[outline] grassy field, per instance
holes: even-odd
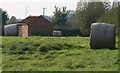
[[[3,43],[2,48],[3,46],[2,53],[2,67],[3,71],[117,71],[118,69],[119,60],[118,57],[118,49],[112,50],[108,49],[104,49],[94,50],[89,48],[89,37],[3,37]],[[117,40],[116,45],[117,47],[118,42]]]

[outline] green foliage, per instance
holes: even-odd
[[[98,22],[102,22],[109,23],[116,25],[118,25],[118,8],[114,8],[110,10],[106,13],[100,18],[99,18]]]
[[[58,30],[62,32],[62,36],[79,36],[80,35],[81,36],[82,35],[79,28],[68,28],[66,27],[62,28],[64,27],[60,28],[60,27],[56,29],[53,30]]]
[[[98,22],[102,22],[109,23],[115,25],[116,25],[116,26],[118,30],[118,7],[114,8],[113,8],[107,12],[98,19]],[[118,31],[117,30],[117,32],[118,32]]]
[[[78,28],[76,24],[76,12],[71,10],[69,14],[67,16],[67,23],[66,27],[77,28]]]
[[[2,11],[4,10],[0,8],[0,35],[3,35],[4,33],[3,29],[4,31],[4,25],[8,24],[7,23],[8,18],[9,19],[8,15],[6,11]]]
[[[97,50],[89,49],[89,37],[3,37],[2,62],[2,70],[5,71],[117,71],[118,69],[118,65],[120,60],[118,58],[118,49],[113,50],[105,49],[101,49]],[[11,54],[7,52],[11,51],[14,52],[15,52],[15,54],[13,53]],[[116,46],[118,47],[117,44],[118,44],[118,40],[117,38]],[[20,54],[18,50],[19,50],[24,53],[22,53]],[[26,53],[28,52],[33,52],[31,53]],[[40,51],[41,49],[43,50],[41,51]],[[45,47],[43,48],[41,47]],[[44,49],[45,48],[45,51]]]
[[[54,12],[53,23],[59,26],[63,26],[66,25],[67,21],[67,15],[68,15],[70,11],[66,11],[66,7],[63,7],[61,11],[61,8],[55,6],[55,12],[54,10],[53,14]]]
[[[13,24],[17,22],[17,20],[15,16],[12,16],[7,22],[7,24]]]
[[[89,2],[87,3],[83,2],[79,2],[78,5],[76,12],[77,14],[77,21],[76,19],[77,23],[78,27],[79,26],[82,33],[84,33],[84,35],[89,35],[90,29],[91,24],[97,22],[98,19],[104,14],[106,10],[106,5],[105,7],[103,2]]]
[[[112,24],[116,26],[116,32],[118,35],[119,31],[119,23],[118,25],[119,21],[119,17],[118,14],[119,16],[118,12],[119,14],[118,8],[120,7],[116,7],[111,9],[110,10],[100,17],[97,21],[97,22],[101,22],[108,23]]]
[[[0,8],[0,35],[2,35],[2,12]]]
[[[118,24],[118,38],[119,44],[118,42],[118,47],[120,47],[120,24]],[[118,13],[120,13],[120,2],[118,2]],[[120,14],[118,14],[118,23],[120,20]]]

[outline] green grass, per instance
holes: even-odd
[[[94,50],[89,48],[89,37],[3,37],[3,43],[2,48],[3,46],[2,53],[2,70],[5,71],[117,71],[118,69],[118,65],[120,61],[118,58],[118,49],[112,50],[108,49],[104,49]],[[118,41],[115,43],[118,44]]]

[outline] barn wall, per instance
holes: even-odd
[[[53,34],[53,24],[52,24],[44,18],[42,17],[40,18],[27,19],[29,20],[28,26],[29,32],[28,30],[29,35],[48,35],[49,36]]]

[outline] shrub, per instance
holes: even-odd
[[[62,36],[76,36],[81,35],[80,29],[76,28],[57,28],[53,30],[57,30],[62,32]]]

